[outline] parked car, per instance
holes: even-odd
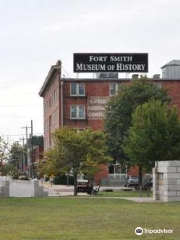
[[[126,179],[125,186],[126,187],[133,187],[131,186],[136,187],[139,185],[139,178],[136,176],[130,176]]]
[[[93,188],[92,184],[90,184],[88,180],[82,179],[78,179],[77,182],[77,194],[78,192],[90,194],[90,196],[93,190]]]
[[[146,178],[142,184],[142,190],[146,190],[151,188],[152,186],[153,188],[153,179],[151,178]],[[139,189],[139,185],[138,185],[134,188]]]
[[[19,176],[19,180],[28,180],[28,178],[27,174],[23,173],[23,174]]]
[[[146,190],[149,188],[153,187],[153,179],[152,178],[149,178],[145,179],[142,185],[142,187],[145,191]]]

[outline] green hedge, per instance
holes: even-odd
[[[55,185],[67,185],[67,176],[57,176],[59,177],[55,177],[54,182]],[[69,185],[74,185],[74,178],[71,176],[69,176]]]

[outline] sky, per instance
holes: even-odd
[[[151,77],[155,74],[161,74],[161,67],[165,64],[174,59],[180,59],[180,33],[179,29],[180,19],[179,8],[180,10],[180,0],[50,0],[0,0],[0,136],[2,136],[10,142],[19,141],[25,134],[25,126],[29,127],[33,119],[33,131],[35,135],[39,135],[43,134],[43,100],[38,94],[51,66],[59,60],[62,60],[63,74],[67,77],[77,77],[73,72],[73,53],[149,53],[149,69],[148,76]],[[83,75],[79,74],[79,77],[88,77],[88,74]],[[28,130],[30,134],[30,128]]]

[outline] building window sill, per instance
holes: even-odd
[[[85,116],[84,118],[72,118],[71,116],[70,120],[86,120]]]
[[[86,97],[86,95],[70,95],[70,97]]]

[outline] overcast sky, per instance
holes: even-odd
[[[62,60],[64,74],[74,77],[73,70],[73,52],[99,52],[106,53],[111,52],[115,53],[136,52],[149,53],[149,77],[156,73],[161,73],[160,67],[166,63],[174,59],[180,59],[180,13],[179,15],[180,4],[180,0],[15,0],[0,0],[0,135],[9,136],[10,141],[18,140],[26,131],[20,127],[30,126],[30,120],[34,120],[34,133],[39,135],[43,133],[43,112],[42,99],[37,95],[51,66],[56,63],[58,59]]]

